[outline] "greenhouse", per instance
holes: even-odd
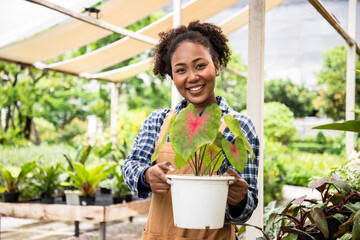
[[[239,239],[360,239],[360,139],[359,105],[360,79],[359,17],[360,6],[356,0],[247,0],[210,0],[98,0],[85,1],[29,0],[3,0],[4,16],[0,17],[0,86],[0,239],[93,239]],[[196,184],[181,176],[209,179],[187,197],[187,191]],[[210,191],[221,197],[223,203],[211,204]],[[214,183],[214,178],[223,178],[224,193]],[[202,205],[212,206],[201,212]],[[214,222],[209,221],[220,210]],[[210,185],[215,185],[217,190],[210,190]],[[195,205],[197,198],[201,199],[199,205]]]

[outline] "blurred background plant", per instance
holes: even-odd
[[[341,178],[351,185],[352,189],[353,192],[358,191],[360,191],[360,153],[355,151],[353,151],[348,157],[343,167],[338,168],[337,171]]]
[[[34,191],[38,193],[40,198],[45,199],[52,199],[52,203],[54,198],[57,193],[62,192],[60,182],[59,176],[63,173],[64,170],[61,163],[53,164],[49,163],[45,163],[40,155],[40,163],[38,163],[36,168],[34,172],[33,178],[31,178],[31,182],[34,188]]]

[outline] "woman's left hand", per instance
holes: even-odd
[[[247,193],[248,187],[248,183],[242,178],[240,176],[237,172],[230,168],[226,171],[229,175],[230,176],[234,176],[235,178],[234,182],[230,185],[229,186],[228,198],[227,199],[228,204],[232,205],[233,206],[237,206],[245,197]]]

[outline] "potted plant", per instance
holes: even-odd
[[[81,163],[75,162],[73,166],[76,172],[70,171],[67,172],[69,175],[72,181],[68,182],[62,182],[61,185],[65,186],[69,186],[77,188],[80,192],[80,205],[95,205],[95,193],[97,189],[97,185],[104,179],[108,176],[114,166],[110,166],[109,167],[107,163],[103,163],[99,165],[90,166],[86,167]]]
[[[73,158],[66,154],[63,154],[63,155],[68,163],[69,167],[68,166],[68,171],[72,171],[74,174],[76,171],[73,165],[75,162],[80,163],[84,165],[88,159],[91,152],[93,148],[91,145],[84,145],[80,143],[81,144],[74,145],[70,145],[77,150],[76,151],[75,157],[73,157]],[[66,200],[66,204],[71,205],[79,205],[80,203],[79,197],[80,193],[81,192],[74,187],[70,185],[68,185],[66,190],[64,191]],[[70,177],[63,182],[69,182],[71,181]]]
[[[121,165],[119,164],[114,168],[113,173],[113,177],[111,187],[113,194],[113,200],[114,204],[121,203],[128,197],[127,202],[130,200],[128,196],[132,196],[132,194],[130,190],[127,187],[124,182],[124,179],[122,175]]]
[[[288,202],[283,209],[279,212],[275,212],[271,213],[268,219],[265,231],[265,233],[270,233],[272,228],[275,228],[276,225],[281,225],[277,227],[277,232],[272,232],[276,240],[287,239],[313,240],[318,239],[327,239],[328,235],[328,229],[325,215],[324,215],[321,204],[317,204],[317,202],[312,200],[306,199],[306,196],[304,196]],[[265,239],[270,239],[267,234]]]
[[[238,120],[229,115],[225,116],[224,120],[229,128],[236,138],[234,144],[223,138],[222,133],[218,131],[221,121],[221,111],[218,105],[214,104],[206,108],[201,116],[197,114],[193,105],[189,104],[187,107],[180,111],[178,115],[172,118],[166,131],[165,136],[160,145],[155,151],[152,157],[151,162],[155,161],[161,148],[162,148],[168,135],[170,136],[171,145],[175,152],[175,163],[178,169],[180,169],[187,164],[193,171],[194,175],[167,175],[171,180],[171,188],[174,216],[174,221],[176,226],[186,228],[204,228],[210,226],[210,228],[219,228],[223,227],[228,189],[228,182],[235,178],[227,176],[211,176],[218,172],[223,173],[225,169],[221,169],[224,154],[230,163],[241,173],[246,166],[248,161],[248,151],[253,161],[253,151],[250,145],[242,131]],[[206,199],[207,204],[203,204]]]
[[[18,202],[20,191],[19,187],[22,182],[26,179],[28,174],[33,171],[36,167],[36,165],[35,161],[31,161],[31,162],[24,163],[23,165],[17,167],[13,166],[4,167],[1,173],[2,179],[5,183],[5,190],[3,193],[3,201],[6,202]]]
[[[57,163],[56,165],[48,165],[42,164],[38,165],[37,169],[34,174],[34,179],[33,177],[32,183],[36,191],[40,193],[40,198],[42,203],[50,203],[48,204],[54,203],[54,196],[55,190],[59,188],[60,184],[59,176],[63,173],[63,169],[61,163]]]

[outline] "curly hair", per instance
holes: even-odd
[[[220,27],[210,23],[201,23],[197,20],[189,23],[187,27],[183,25],[172,29],[166,32],[162,32],[159,34],[160,40],[153,55],[154,63],[153,71],[155,75],[159,75],[163,77],[169,75],[172,79],[171,57],[181,42],[188,41],[195,43],[200,44],[209,49],[212,59],[215,63],[217,60],[220,66],[225,68],[230,58],[231,53],[227,44],[228,40],[226,36],[223,33]]]

